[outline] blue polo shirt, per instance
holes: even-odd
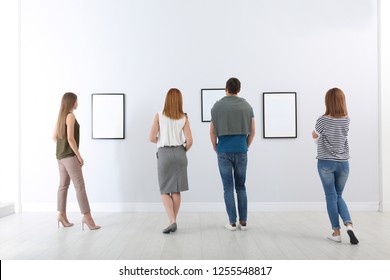
[[[217,152],[220,153],[245,153],[248,151],[247,142],[247,135],[244,135],[241,134],[237,135],[232,135],[220,136],[218,137],[217,148]]]
[[[236,135],[232,135],[218,136],[217,148],[217,152],[220,153],[245,153],[248,151],[247,140],[248,135],[242,134],[238,134]],[[254,117],[254,113],[252,109],[252,118]]]

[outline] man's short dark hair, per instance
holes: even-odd
[[[240,92],[241,85],[240,81],[236,78],[230,78],[226,83],[226,88],[228,92],[228,93],[233,94],[238,94],[236,93]]]

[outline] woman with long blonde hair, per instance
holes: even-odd
[[[188,162],[186,152],[191,148],[193,141],[189,121],[187,116],[182,109],[183,104],[181,91],[175,88],[171,88],[166,95],[165,103],[163,111],[155,114],[149,137],[151,142],[157,144],[158,151],[157,152],[158,178],[161,196],[170,223],[167,228],[163,229],[163,233],[167,234],[177,230],[177,226],[176,219],[180,208],[181,200],[181,192],[188,190],[187,166]]]
[[[318,161],[317,165],[318,171],[323,187],[326,199],[327,210],[333,231],[333,234],[327,238],[336,242],[341,242],[341,235],[339,217],[340,216],[347,230],[351,244],[358,244],[359,242],[355,235],[351,218],[347,205],[342,196],[349,174],[349,153],[348,136],[350,119],[348,115],[345,96],[342,90],[338,88],[333,88],[327,91],[325,98],[325,105],[326,107],[325,114],[318,118],[312,136],[315,140],[317,144],[317,157]]]
[[[84,230],[84,224],[86,224],[90,230],[95,230],[101,227],[96,225],[92,217],[90,208],[85,188],[84,178],[82,172],[82,166],[84,165],[84,161],[79,152],[79,145],[80,127],[73,112],[78,106],[77,95],[71,92],[68,92],[63,95],[56,125],[53,136],[53,139],[56,143],[56,156],[58,164],[60,177],[60,183],[57,195],[57,209],[59,213],[57,218],[58,228],[61,222],[63,227],[70,227],[74,225],[68,221],[66,211],[67,195],[70,183],[72,181],[74,185],[78,202],[80,207],[81,213],[84,215],[82,219],[82,227]]]

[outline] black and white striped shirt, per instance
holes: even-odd
[[[350,121],[349,117],[341,118],[335,118],[326,116],[322,116],[317,119],[315,127],[315,131],[319,136],[317,143],[317,159],[328,160],[341,161],[345,161],[349,159],[349,152],[348,137],[349,125]]]

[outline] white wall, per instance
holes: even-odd
[[[0,202],[10,202],[18,204],[19,172],[19,88],[19,66],[18,59],[19,53],[18,10],[19,8],[18,1],[12,0],[2,0],[0,3],[0,32],[1,36],[0,53],[0,95],[1,99],[0,120],[1,127],[0,146],[2,148],[0,164]]]
[[[377,0],[270,1],[242,0],[189,1],[171,0],[126,1],[90,0],[81,1],[21,0],[21,21],[22,31],[21,52],[22,170],[21,177],[23,207],[27,210],[55,207],[58,174],[55,157],[55,145],[51,137],[62,93],[72,91],[79,95],[79,108],[76,113],[81,126],[81,151],[86,163],[84,169],[88,195],[96,210],[119,209],[128,210],[145,203],[160,205],[156,168],[155,147],[146,140],[154,113],[162,109],[165,94],[170,87],[177,87],[183,91],[185,111],[189,114],[194,138],[194,147],[188,154],[189,166],[190,191],[184,194],[183,201],[205,209],[210,205],[223,203],[222,189],[215,156],[210,145],[208,123],[200,123],[200,88],[223,87],[230,76],[237,76],[242,82],[241,96],[247,99],[253,106],[257,123],[257,137],[250,151],[247,184],[252,209],[295,207],[311,208],[324,202],[322,187],[316,171],[316,149],[310,137],[316,118],[324,112],[324,96],[327,89],[337,86],[345,90],[351,119],[350,142],[351,155],[351,172],[345,196],[353,208],[377,208],[379,203],[378,74]],[[298,139],[262,140],[262,124],[261,93],[266,91],[296,91],[298,95]],[[91,140],[90,95],[99,92],[122,92],[126,94],[126,140]],[[70,191],[69,202],[75,202],[74,191]]]
[[[380,47],[381,51],[381,103],[381,174],[382,194],[381,211],[390,211],[390,176],[389,172],[390,168],[390,128],[388,122],[390,119],[390,112],[388,108],[390,107],[390,82],[389,78],[390,74],[390,19],[388,16],[390,13],[390,1],[380,1],[380,7],[381,11],[380,18],[381,27],[380,31],[381,37],[381,43]]]

